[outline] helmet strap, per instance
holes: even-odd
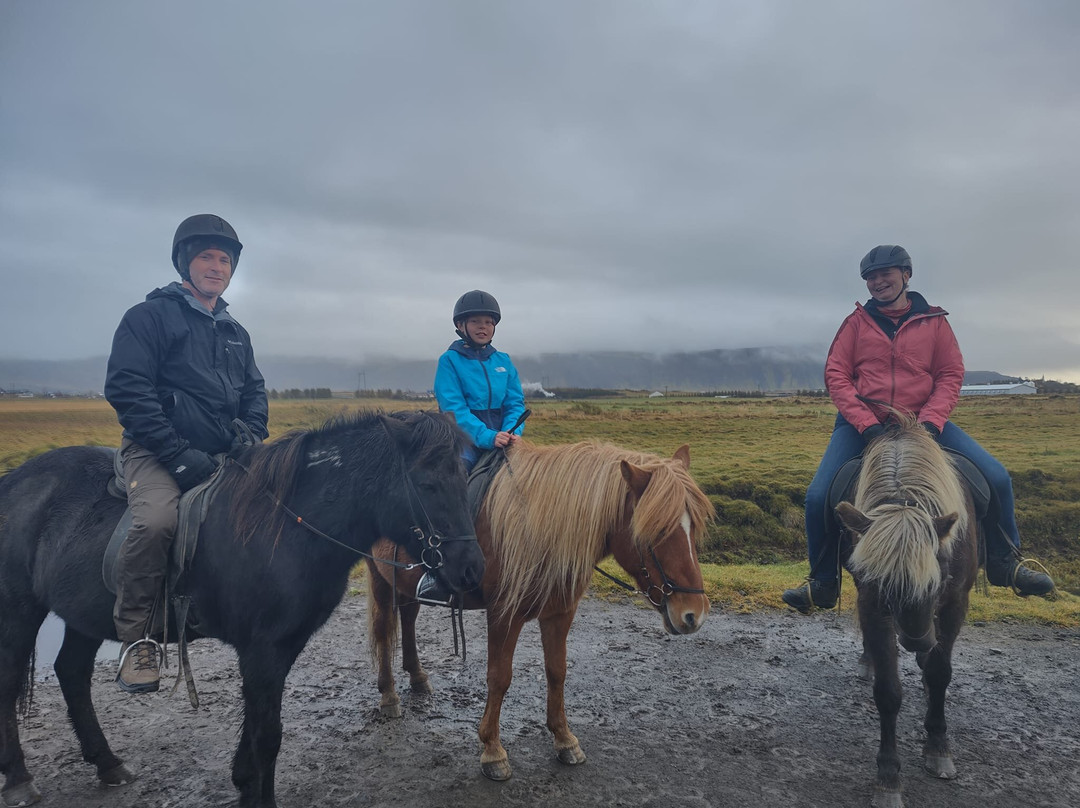
[[[902,296],[908,291],[908,280],[905,279],[900,290],[896,296],[887,302],[883,302],[879,301],[879,307],[887,308],[892,305]]]

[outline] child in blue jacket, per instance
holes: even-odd
[[[453,320],[459,338],[439,358],[435,379],[434,392],[441,411],[453,413],[460,428],[470,437],[472,444],[465,457],[466,466],[471,469],[479,455],[478,451],[511,445],[519,440],[523,425],[510,432],[525,409],[523,392],[517,371],[508,355],[495,349],[491,343],[497,325],[501,318],[500,306],[493,296],[479,289],[463,294],[454,305]]]

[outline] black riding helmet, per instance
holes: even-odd
[[[860,264],[860,276],[864,281],[870,272],[876,270],[897,267],[913,274],[912,260],[909,254],[903,247],[896,245],[880,245],[871,250],[862,260]]]
[[[190,280],[188,270],[192,255],[187,248],[196,244],[200,251],[209,247],[217,247],[230,254],[232,261],[232,269],[235,273],[242,246],[233,227],[221,217],[211,214],[199,214],[189,217],[180,223],[174,235],[172,249],[172,262],[177,271],[184,280]],[[185,254],[181,257],[181,248],[185,248]]]
[[[462,295],[455,304],[453,314],[453,321],[455,326],[461,321],[475,315],[490,315],[497,325],[501,319],[501,313],[499,305],[495,298],[490,294],[480,290],[472,290]]]

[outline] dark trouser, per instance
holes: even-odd
[[[172,477],[152,453],[125,437],[120,448],[129,505],[132,511],[133,523],[120,549],[117,562],[117,595],[114,610],[114,621],[119,639],[123,642],[132,642],[162,630],[163,608],[154,609],[161,592],[167,567],[168,553],[176,531],[180,491]],[[148,624],[153,614],[153,625]]]

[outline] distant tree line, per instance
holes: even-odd
[[[1045,394],[1073,394],[1080,393],[1080,384],[1043,379],[1031,380],[1036,384],[1037,392]]]
[[[327,399],[332,398],[332,392],[330,388],[308,388],[302,389],[296,388],[286,389],[279,391],[272,388],[268,393],[268,397],[273,400],[282,399]]]

